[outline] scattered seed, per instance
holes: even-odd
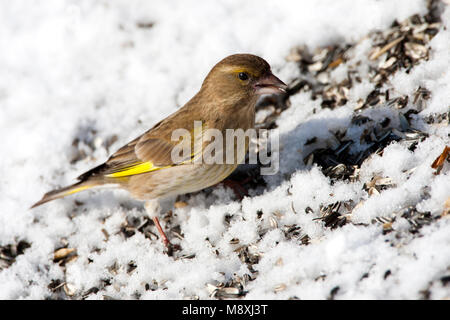
[[[75,252],[77,250],[74,248],[63,248],[56,250],[54,253],[54,260],[57,261],[65,258],[69,255]]]
[[[74,284],[69,283],[65,283],[63,287],[63,289],[67,296],[71,296],[75,295],[76,291],[76,288]]]
[[[274,289],[274,290],[276,293],[279,292],[283,291],[287,288],[286,284],[282,283],[283,284],[277,285]]]
[[[381,55],[389,50],[394,47],[404,39],[404,36],[403,36],[394,40],[387,44],[383,47],[382,48],[378,48],[375,52],[370,55],[369,59],[371,60],[375,60],[381,56]]]
[[[443,168],[444,162],[445,160],[449,158],[450,150],[450,146],[445,146],[443,151],[434,161],[431,166],[433,169],[437,169],[436,170],[435,174],[440,174],[441,169]]]

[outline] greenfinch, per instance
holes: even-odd
[[[47,202],[99,186],[108,186],[121,188],[127,190],[133,198],[145,201],[145,208],[155,224],[165,244],[169,242],[159,223],[160,200],[182,194],[198,191],[221,182],[243,161],[244,157],[234,157],[232,162],[207,164],[198,160],[208,143],[201,140],[200,155],[193,151],[179,161],[173,161],[173,151],[180,141],[173,141],[173,131],[179,129],[192,134],[196,129],[195,122],[200,123],[200,131],[213,128],[223,133],[228,129],[240,129],[245,130],[255,127],[255,107],[258,97],[264,94],[276,94],[285,92],[286,86],[282,81],[272,74],[270,66],[263,58],[249,54],[235,54],[225,58],[216,64],[207,75],[198,93],[181,108],[156,124],[146,132],[119,149],[104,163],[80,175],[75,184],[46,193],[41,200],[34,204],[32,208]],[[197,141],[194,135],[184,146],[195,148]],[[244,151],[249,148],[247,143]]]

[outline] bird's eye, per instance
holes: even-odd
[[[243,81],[248,80],[249,77],[247,73],[245,72],[241,72],[238,74],[238,78]]]

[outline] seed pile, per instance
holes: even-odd
[[[290,107],[289,97],[301,92],[310,93],[313,100],[320,99],[322,108],[334,109],[347,104],[348,96],[354,85],[363,81],[363,77],[359,71],[362,64],[368,64],[368,79],[374,88],[366,97],[360,99],[354,109],[354,113],[349,130],[359,127],[364,128],[358,140],[349,139],[346,131],[333,132],[334,138],[329,148],[317,148],[304,157],[304,163],[309,166],[314,163],[319,165],[325,175],[334,181],[341,180],[354,182],[358,180],[360,168],[364,161],[374,155],[382,155],[384,148],[394,142],[406,144],[412,152],[418,143],[428,137],[427,133],[414,128],[412,124],[415,115],[424,109],[432,93],[426,88],[418,87],[413,96],[391,96],[395,89],[389,81],[390,77],[400,70],[409,73],[412,68],[429,58],[429,42],[438,32],[441,26],[439,1],[428,2],[429,12],[423,16],[415,15],[401,22],[394,21],[389,29],[372,33],[367,36],[372,41],[372,49],[368,57],[359,57],[351,59],[358,44],[331,45],[313,50],[303,46],[293,48],[287,57],[288,61],[296,62],[301,71],[301,76],[289,84],[287,94],[283,101],[270,99],[263,101],[264,119],[259,125],[265,128],[272,128],[276,126],[275,119],[285,109]],[[336,228],[345,224],[352,211],[359,204],[349,201],[335,203],[319,210],[326,227]],[[379,194],[380,191],[393,186],[390,178],[374,176],[370,184],[366,185],[364,190],[370,195]],[[362,114],[365,109],[389,106],[396,119],[387,117],[380,122]],[[426,122],[438,125],[448,125],[450,112],[437,114],[427,117]],[[348,62],[347,78],[339,82],[333,80],[332,73],[340,64]],[[416,224],[417,215],[403,215],[413,225],[421,226],[423,223]],[[257,186],[257,168],[254,169],[251,188]],[[314,146],[318,141],[318,137],[312,137],[304,144]],[[433,219],[426,213],[418,213],[427,221]],[[358,147],[358,152],[352,147]],[[398,124],[394,125],[394,119]]]

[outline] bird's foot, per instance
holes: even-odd
[[[224,186],[232,189],[237,198],[238,198],[241,200],[245,197],[243,196],[248,196],[248,190],[244,187],[242,186],[248,181],[237,181],[229,179],[225,179],[225,180],[221,182]]]

